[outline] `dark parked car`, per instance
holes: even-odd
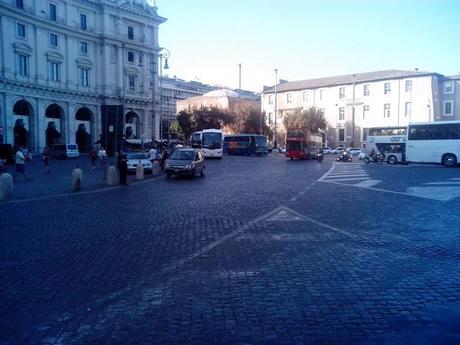
[[[190,148],[177,148],[172,154],[165,164],[165,173],[168,179],[172,175],[184,175],[192,177],[199,173],[201,176],[205,176],[205,168],[204,157],[201,151],[196,149]]]
[[[15,161],[15,152],[12,145],[10,144],[0,144],[0,159],[4,160],[6,163],[7,164],[13,164]]]

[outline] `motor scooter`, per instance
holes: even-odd
[[[317,154],[317,160],[320,164],[321,163],[324,157],[324,155],[322,151],[318,151]]]
[[[385,160],[385,155],[382,153],[377,153],[375,154],[370,156],[366,156],[364,159],[364,161],[367,165],[368,164],[372,162],[376,163],[380,163],[380,164],[384,162]]]
[[[341,162],[352,162],[352,155],[347,152],[346,150],[337,156],[336,161]]]

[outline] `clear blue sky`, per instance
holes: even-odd
[[[274,68],[279,68],[279,79],[297,80],[386,69],[419,69],[448,75],[460,74],[460,0],[278,0],[157,0],[158,13],[169,20],[160,26],[159,36],[160,45],[169,49],[171,53],[169,74],[189,80],[198,79],[203,82],[238,88],[238,64],[242,63],[242,88],[261,92],[263,85],[274,84]]]

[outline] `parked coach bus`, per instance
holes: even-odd
[[[408,162],[431,163],[439,163],[443,165],[451,167],[456,166],[459,161],[460,155],[460,121],[439,121],[441,122],[421,123],[412,123],[408,125],[407,133],[406,154]]]
[[[228,135],[224,137],[224,153],[231,155],[264,155],[268,154],[268,141],[266,136],[254,134],[241,134],[237,135]]]
[[[366,153],[369,154],[373,147],[377,152],[383,152],[388,163],[393,164],[399,162],[430,163],[436,163],[451,167],[457,166],[460,156],[460,121],[438,121],[440,122],[420,123],[411,123],[406,127],[378,128],[373,128],[369,129],[369,134],[367,138]]]
[[[406,143],[407,135],[406,137],[407,127],[376,127],[374,128],[369,128],[368,131],[366,149],[366,155],[370,155],[371,151],[383,153],[386,161],[390,164],[394,164],[404,162],[406,161]]]
[[[201,148],[205,158],[222,158],[222,154],[223,152],[222,148],[223,140],[223,132],[218,129],[208,129],[193,133],[191,137],[192,147],[195,148]]]

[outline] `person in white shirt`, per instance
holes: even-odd
[[[151,162],[153,163],[154,159],[155,161],[157,157],[157,150],[153,147],[148,151],[148,155]]]
[[[26,173],[25,168],[25,162],[26,160],[24,155],[22,151],[24,147],[20,147],[16,153],[15,158],[15,172],[13,178],[15,182],[17,179],[18,174],[22,174],[27,180],[31,180],[31,177]]]

